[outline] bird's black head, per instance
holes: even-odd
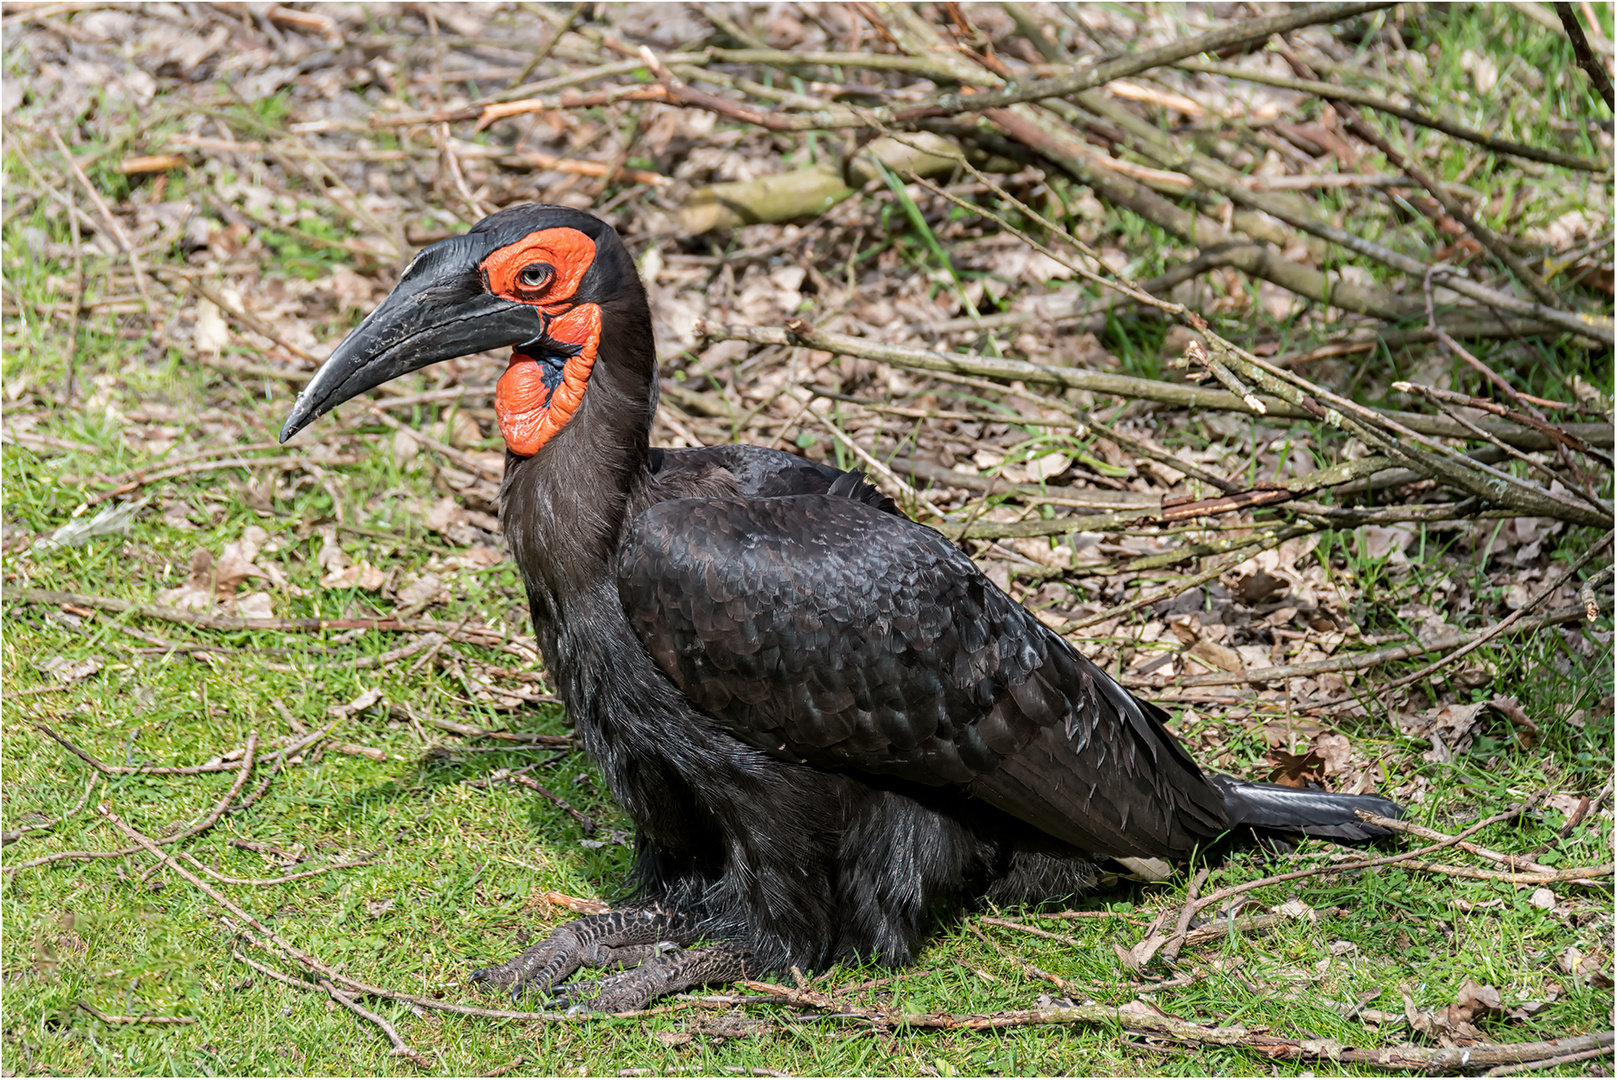
[[[643,296],[633,262],[613,227],[590,214],[566,207],[532,204],[508,208],[486,218],[465,234],[424,248],[407,267],[394,291],[335,349],[297,399],[280,435],[282,442],[342,402],[401,375],[439,361],[509,346],[516,350],[496,389],[496,411],[502,435],[513,452],[526,456],[536,453],[573,415],[581,401],[601,344],[603,307],[628,291]]]

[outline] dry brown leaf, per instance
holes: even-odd
[[[258,591],[241,598],[236,603],[235,610],[237,615],[246,618],[261,618],[266,619],[274,617],[273,603],[270,594],[262,591]]]
[[[584,915],[601,914],[611,910],[610,905],[601,901],[576,897],[553,890],[547,890],[541,895],[547,903]]]
[[[98,656],[92,656],[75,662],[59,655],[55,655],[36,665],[41,672],[52,676],[65,684],[81,681],[98,672],[103,666],[103,660]]]
[[[1251,606],[1259,605],[1278,595],[1283,595],[1289,587],[1289,583],[1284,579],[1261,569],[1241,579],[1237,587],[1237,595],[1242,603]]]
[[[1300,921],[1313,923],[1318,921],[1318,914],[1314,908],[1300,899],[1293,898],[1270,909],[1272,913]]]
[[[331,589],[357,588],[372,592],[380,590],[388,578],[388,574],[365,561],[337,570],[331,571],[318,580],[322,588]]]
[[[1312,743],[1312,752],[1320,758],[1327,774],[1340,777],[1348,774],[1353,751],[1351,742],[1347,737],[1335,732],[1327,732],[1316,736]]]
[[[504,557],[503,553],[497,549],[481,545],[474,545],[466,550],[462,557],[465,563],[479,567],[488,567],[500,563]]]
[[[1528,717],[1514,697],[1494,697],[1488,701],[1466,705],[1449,704],[1417,715],[1400,717],[1397,724],[1406,734],[1431,741],[1434,749],[1423,756],[1429,761],[1444,762],[1469,749],[1483,721],[1483,714],[1490,709],[1512,721],[1519,741],[1537,734],[1537,725]]]
[[[483,439],[482,431],[474,417],[463,411],[456,411],[449,420],[436,422],[430,426],[429,432],[432,437],[455,448],[464,449],[477,446]]]
[[[1500,713],[1511,722],[1518,747],[1524,750],[1531,749],[1540,733],[1539,727],[1519,704],[1516,698],[1512,697],[1495,697],[1489,702],[1490,706]]]
[[[370,278],[360,275],[345,267],[337,266],[332,271],[328,282],[334,293],[339,311],[368,310],[376,296],[378,289]]]
[[[1203,636],[1186,650],[1186,655],[1213,667],[1230,672],[1238,672],[1242,670],[1241,658],[1235,650]]]
[[[415,434],[407,428],[401,428],[396,430],[392,438],[390,449],[395,466],[402,468],[408,464],[417,457],[421,445]]]
[[[1371,559],[1385,559],[1391,557],[1395,563],[1402,561],[1404,552],[1416,541],[1416,533],[1411,527],[1400,525],[1385,527],[1384,526],[1363,526],[1360,544],[1361,553]]]
[[[324,570],[339,571],[349,566],[349,559],[337,540],[335,524],[320,527],[319,534],[322,539],[322,544],[316,558],[317,565]]]
[[[1491,985],[1477,983],[1468,978],[1456,996],[1455,1002],[1447,1007],[1450,1022],[1456,1026],[1487,1018],[1502,1012],[1502,1002],[1499,990]]]
[[[1271,782],[1290,787],[1301,788],[1307,787],[1310,781],[1317,783],[1323,780],[1325,763],[1319,754],[1312,750],[1300,755],[1275,747],[1265,752],[1264,761],[1271,766],[1267,779]]]
[[[402,607],[409,607],[446,596],[443,579],[435,573],[428,573],[417,577],[398,591],[397,600]]]
[[[197,527],[190,519],[190,506],[182,501],[176,501],[163,504],[162,517],[164,524],[172,528],[187,531],[194,531]]]
[[[1544,802],[1545,806],[1558,811],[1569,820],[1577,813],[1581,805],[1585,800],[1579,796],[1563,793],[1554,793],[1545,798]]]
[[[1042,483],[1064,472],[1070,467],[1072,460],[1070,455],[1060,451],[1052,451],[1029,461],[1025,467],[1029,480],[1036,483]]]
[[[1461,753],[1470,748],[1488,702],[1482,702],[1469,705],[1445,705],[1418,715],[1399,717],[1398,725],[1405,733],[1414,737],[1428,739],[1434,748],[1423,755],[1427,761],[1444,762],[1452,760],[1455,753]]]
[[[198,352],[216,357],[229,342],[229,328],[220,310],[213,302],[204,299],[198,301],[193,338],[193,343]]]
[[[268,577],[266,573],[253,563],[268,538],[267,531],[256,525],[249,525],[243,532],[241,538],[225,545],[214,568],[214,578],[216,591],[221,598],[232,596],[240,584],[251,577]]]
[[[214,604],[213,554],[205,549],[197,549],[192,555],[189,579],[179,588],[158,591],[157,602],[161,605],[178,608],[182,610],[205,611]]]
[[[1586,980],[1592,985],[1606,990],[1613,986],[1612,972],[1609,967],[1610,958],[1604,951],[1597,948],[1593,954],[1587,954],[1577,946],[1569,946],[1558,955],[1557,960],[1561,969],[1575,978]]]

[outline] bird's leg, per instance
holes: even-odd
[[[644,945],[613,946],[597,945],[579,966],[607,969],[626,969],[635,967],[652,958],[677,950],[678,946],[674,942],[666,940]]]
[[[475,970],[470,980],[512,989],[514,997],[530,989],[547,990],[580,967],[631,966],[675,947],[692,943],[700,937],[694,920],[686,915],[653,907],[593,915],[562,925],[542,941],[507,962]]]
[[[636,967],[598,979],[577,981],[558,988],[550,1004],[570,1011],[627,1012],[642,1009],[658,997],[710,983],[733,982],[746,976],[747,954],[739,944],[729,942],[697,948],[678,948],[646,960]]]

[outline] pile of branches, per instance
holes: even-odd
[[[1171,494],[1100,514],[1064,513],[1011,522],[985,520],[977,498],[946,508],[962,477],[864,446],[815,408],[835,395],[786,402],[788,412],[815,422],[915,514],[956,538],[992,541],[1191,522],[1275,507],[1239,542],[1189,545],[1150,569],[1218,553],[1219,564],[1096,616],[1062,621],[1068,631],[1173,597],[1290,538],[1323,529],[1404,522],[1450,525],[1500,517],[1533,517],[1610,531],[1611,432],[1599,402],[1550,401],[1524,393],[1459,340],[1574,336],[1592,350],[1612,347],[1611,316],[1581,308],[1573,284],[1608,258],[1609,232],[1574,250],[1532,261],[1521,238],[1498,235],[1477,219],[1485,194],[1437,178],[1365,116],[1371,112],[1472,145],[1501,163],[1542,177],[1547,166],[1609,184],[1610,157],[1517,143],[1342,82],[1354,41],[1387,24],[1393,4],[1354,3],[1305,6],[1097,59],[1076,55],[1045,10],[1007,3],[996,33],[964,9],[861,4],[837,30],[863,48],[815,51],[773,47],[729,8],[702,8],[712,31],[703,46],[670,53],[558,15],[550,45],[576,65],[565,74],[430,111],[386,117],[386,125],[465,124],[484,130],[519,117],[629,100],[710,112],[728,125],[794,138],[830,132],[846,145],[811,169],[716,185],[659,189],[677,237],[810,217],[851,196],[906,185],[905,204],[924,198],[1015,236],[1100,290],[1099,300],[954,320],[956,349],[906,347],[793,319],[771,326],[699,322],[700,340],[743,342],[765,353],[852,357],[950,382],[1003,388],[1090,435],[1090,416],[1073,408],[1069,391],[1331,426],[1368,452],[1316,471],[1254,486],[1234,482],[1112,428],[1102,433],[1130,453],[1162,462],[1205,484],[1203,497]],[[1095,327],[1123,311],[1160,317],[1193,331],[1179,364],[1205,388],[1002,357],[993,332],[1038,319]],[[1313,304],[1331,342],[1305,356],[1260,356],[1217,333],[1198,309],[1175,300],[1184,283],[1229,267]],[[1085,241],[1019,196],[1033,175],[1061,174],[1186,245],[1186,261],[1151,281],[1131,281]],[[1487,397],[1409,381],[1394,384],[1416,412],[1367,407],[1299,373],[1304,362],[1422,344],[1445,350],[1475,373]],[[675,364],[682,378],[664,380],[677,435],[708,440],[774,406],[781,395],[753,397],[703,364]],[[1411,209],[1453,243],[1435,259],[1410,253],[1416,245],[1367,239],[1330,221],[1302,190],[1335,186]],[[1139,103],[1180,115],[1212,118],[1232,81],[1276,87],[1326,104],[1320,124],[1238,121],[1170,129],[1139,114]],[[1356,283],[1314,266],[1330,248],[1387,272],[1404,287]],[[1059,504],[1060,491],[990,484],[970,494],[1022,496],[1031,510]],[[1250,147],[1279,146],[1293,171],[1252,175]],[[1297,147],[1311,144],[1345,169],[1325,174]],[[1527,614],[1576,580],[1569,572],[1535,598]],[[1554,609],[1562,622],[1593,611],[1586,602]],[[1349,505],[1375,492],[1394,495],[1394,505]],[[1375,176],[1358,165],[1378,155],[1393,172]],[[1288,73],[1231,60],[1283,60]],[[1597,421],[1567,422],[1581,410]]]
[[[278,55],[294,108],[282,122],[254,113],[205,79],[228,53],[191,53],[184,126],[119,161],[131,177],[228,163],[321,206],[356,235],[339,241],[209,192],[207,257],[271,227],[318,248],[339,249],[384,285],[416,246],[460,230],[498,206],[538,197],[586,206],[614,220],[638,252],[660,314],[665,373],[659,442],[690,445],[747,439],[785,445],[794,427],[811,457],[832,446],[920,519],[1004,565],[1002,581],[1097,578],[1099,603],[1045,613],[1060,630],[1077,633],[1163,603],[1293,539],[1358,525],[1469,526],[1488,518],[1527,518],[1611,531],[1612,425],[1597,391],[1564,402],[1532,396],[1462,341],[1546,338],[1611,349],[1612,317],[1587,306],[1591,283],[1610,292],[1609,232],[1554,252],[1482,225],[1482,209],[1504,197],[1433,177],[1410,144],[1439,137],[1473,147],[1497,184],[1516,173],[1609,189],[1609,122],[1577,125],[1587,151],[1525,145],[1454,121],[1383,70],[1387,92],[1365,90],[1354,56],[1420,15],[1386,2],[1311,5],[1187,33],[1156,19],[1129,39],[1102,18],[1019,4],[980,9],[875,4],[803,10],[785,48],[742,7],[681,8],[671,27],[574,8],[541,8],[503,43],[455,31],[423,8],[423,37],[398,39],[310,10],[201,11],[244,50]],[[125,255],[103,310],[147,312],[159,341],[239,377],[301,385],[319,360],[314,335],[254,313],[249,289],[210,285],[208,269],[142,264],[168,233],[140,244],[140,213],[107,205],[58,131],[12,121],[36,198],[62,203],[75,230]],[[1008,310],[982,313],[954,278],[962,318],[876,326],[858,311],[855,265],[871,198],[901,211],[949,268],[951,236],[1012,237],[1090,288],[1011,300]],[[1304,420],[1346,437],[1320,442],[1336,463],[1257,483],[1200,463],[1095,407],[1118,399],[1207,416],[1223,410],[1274,425]],[[960,471],[932,441],[1007,420],[1114,447],[1166,480],[1107,493],[1050,475]],[[1101,330],[1119,318],[1178,323],[1180,382],[1005,355],[999,335],[1020,329]],[[1302,371],[1424,344],[1455,357],[1480,393],[1458,393],[1431,379],[1396,383],[1410,411],[1370,407]],[[1092,241],[1038,207],[1074,185],[1173,240],[1178,265],[1138,282]],[[705,143],[812,155],[811,167],[712,184],[679,155],[680,140],[646,135],[670,117],[705,114]],[[1202,281],[1279,291],[1301,310],[1292,324],[1325,344],[1288,356],[1275,341],[1231,340],[1231,298],[1209,300]],[[1209,534],[1119,565],[1083,569],[1024,542],[1170,526]],[[820,303],[810,318],[739,319],[733,279],[775,260],[801,266]],[[443,490],[485,515],[495,508],[499,460],[445,434],[410,436],[449,462],[435,477]],[[1579,578],[1604,541],[1496,629],[1527,629],[1591,615],[1610,568]],[[384,387],[378,415],[443,405],[490,425],[489,380],[463,379],[424,394]],[[86,20],[45,8],[19,16],[12,34],[86,47]],[[1318,120],[1303,125],[1238,100],[1252,86],[1317,104]],[[260,365],[196,347],[205,317],[271,361]],[[1592,78],[1602,75],[1611,43],[1564,23]],[[1147,575],[1200,560],[1205,568],[1123,599]],[[706,293],[694,334],[678,300],[693,274]],[[1324,188],[1353,203],[1353,215],[1328,216],[1305,192]],[[376,75],[402,40],[408,69],[384,93]],[[197,324],[157,318],[152,280]],[[1373,240],[1344,227],[1341,217],[1399,224]],[[727,240],[755,222],[769,242],[737,251]],[[402,107],[415,83],[431,86],[434,108]],[[68,315],[76,335],[86,282],[82,265]],[[130,493],[145,475],[92,495],[90,504]],[[364,99],[336,92],[360,78],[373,80]],[[846,284],[821,269],[846,252]],[[390,196],[376,196],[375,169],[391,170]],[[513,69],[486,69],[495,54],[524,58]],[[629,163],[643,137],[654,160]],[[1318,268],[1346,257],[1357,274]],[[913,403],[891,401],[895,375]],[[1400,644],[1378,659],[1415,656]],[[910,446],[895,419],[918,429]]]

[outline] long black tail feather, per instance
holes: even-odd
[[[1246,826],[1260,830],[1293,833],[1346,842],[1361,842],[1391,836],[1390,830],[1364,822],[1356,816],[1356,811],[1363,810],[1388,818],[1401,818],[1404,810],[1397,804],[1380,796],[1335,794],[1316,789],[1290,787],[1267,783],[1246,781],[1219,774],[1211,779],[1223,792],[1231,826]]]

